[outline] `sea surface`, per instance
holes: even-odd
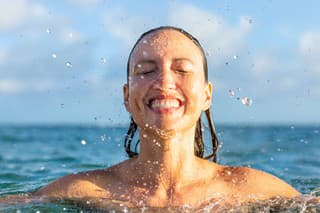
[[[128,127],[85,125],[4,125],[0,126],[0,196],[31,192],[55,179],[68,174],[83,171],[108,167],[127,159],[123,146],[123,141]],[[218,163],[228,165],[240,165],[247,166],[268,172],[284,180],[306,195],[320,196],[320,125],[216,125],[221,147],[218,156]],[[0,205],[0,212],[86,212],[86,210],[68,203],[54,203],[34,204]],[[313,212],[320,212],[320,204],[313,206]],[[300,206],[296,212],[306,211],[306,206]],[[206,144],[206,149],[210,150],[210,144]],[[128,208],[122,212],[128,212]]]

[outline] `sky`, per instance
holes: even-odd
[[[165,25],[181,27],[199,39],[206,53],[209,67],[209,79],[213,84],[212,110],[215,123],[246,124],[256,124],[283,123],[292,125],[304,123],[320,123],[320,14],[318,10],[320,4],[319,0],[297,1],[281,0],[239,1],[235,0],[149,1],[71,0],[44,1],[28,0],[0,0],[0,123],[19,124],[32,123],[43,124],[70,123],[108,125],[121,125],[129,122],[129,115],[125,110],[123,104],[122,87],[126,80],[126,64],[129,52],[137,38],[144,32],[152,28]]]

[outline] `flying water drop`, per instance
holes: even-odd
[[[53,59],[56,59],[57,57],[58,56],[54,53],[51,54],[51,55]]]
[[[73,67],[71,66],[73,66],[71,62],[67,61],[65,64],[66,67],[71,68]]]
[[[253,102],[250,98],[246,97],[245,97],[241,98],[241,100],[242,104],[247,106],[251,106]]]
[[[101,57],[100,60],[100,61],[102,64],[106,64],[107,61],[106,58]]]
[[[229,95],[232,97],[236,96],[235,95],[235,94],[234,90],[230,89],[229,91]]]

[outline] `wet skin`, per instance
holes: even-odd
[[[37,191],[34,195],[52,197],[56,198],[118,200],[126,201],[135,206],[143,205],[159,207],[189,205],[198,207],[212,201],[219,201],[221,205],[228,203],[241,203],[258,199],[267,199],[277,196],[292,197],[300,194],[295,189],[281,180],[269,174],[249,168],[223,166],[199,158],[194,155],[194,137],[196,124],[202,111],[210,108],[212,89],[211,82],[206,82],[203,67],[203,55],[197,46],[188,37],[177,31],[168,29],[154,32],[145,36],[135,48],[130,59],[129,82],[123,86],[125,107],[138,125],[141,143],[140,152],[138,156],[106,169],[86,172],[63,177]]]

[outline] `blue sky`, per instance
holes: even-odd
[[[172,25],[184,28],[199,39],[207,54],[209,66],[209,79],[215,84],[212,105],[215,121],[219,123],[287,123],[293,125],[301,123],[320,123],[320,35],[319,14],[320,2],[315,0],[304,1],[274,0],[248,1],[225,0],[217,1],[147,1],[71,0],[62,1],[8,0],[0,0],[0,123],[90,123],[114,125],[128,123],[129,117],[122,104],[122,86],[126,80],[126,61],[131,47],[140,34],[148,29],[162,25]],[[243,105],[241,100],[245,96],[252,100],[252,106]],[[230,95],[230,90],[234,91],[234,96]]]

